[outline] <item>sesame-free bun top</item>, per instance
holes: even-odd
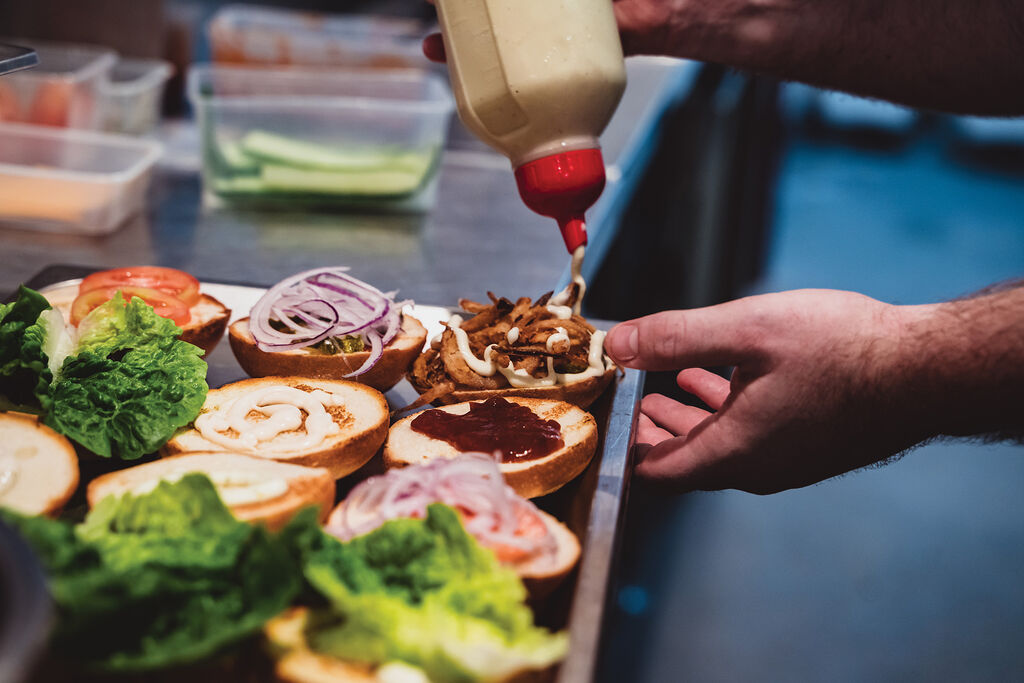
[[[501,462],[500,467],[505,481],[520,495],[527,498],[539,497],[557,490],[583,472],[595,453],[598,439],[596,422],[592,415],[575,405],[558,400],[505,396],[508,401],[528,407],[540,419],[558,421],[564,446],[544,457],[518,462]],[[385,466],[399,467],[440,457],[453,458],[462,453],[446,441],[429,436],[413,429],[412,422],[419,413],[398,420],[391,428],[383,452]],[[459,415],[468,413],[471,401],[431,409]]]
[[[204,451],[228,451],[300,465],[328,469],[336,479],[346,475],[364,465],[379,449],[386,437],[390,416],[387,402],[380,392],[366,385],[343,380],[314,379],[299,377],[268,377],[238,381],[210,391],[199,416],[193,425],[179,432],[160,451],[165,455]],[[302,443],[311,428],[305,418],[294,428],[254,443],[246,443],[234,429],[220,430],[212,441],[195,424],[214,419],[224,419],[230,416],[237,400],[251,402],[254,397],[280,387],[312,395],[319,390],[332,396],[333,405],[323,408],[336,427],[321,439],[312,439],[313,443]],[[257,410],[252,410],[244,417],[256,425],[268,418]]]

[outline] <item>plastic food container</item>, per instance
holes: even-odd
[[[420,48],[422,38],[426,32],[420,22],[410,19],[365,15],[334,15],[243,5],[229,5],[218,11],[207,25],[214,62],[241,64],[385,67],[423,67],[427,64]]]
[[[188,93],[198,119],[203,155],[203,176],[206,193],[237,204],[343,204],[417,210],[429,209],[436,191],[436,175],[454,102],[445,81],[435,73],[418,70],[348,70],[334,71],[197,66],[189,72]]]
[[[0,123],[0,226],[56,232],[95,235],[110,233],[128,218],[142,209],[151,169],[162,152],[162,146],[156,142],[86,131],[64,130],[32,125]]]
[[[154,129],[159,120],[164,86],[173,73],[171,64],[162,60],[127,59],[122,58],[112,68],[105,79],[100,82],[99,89],[101,105],[100,128],[107,131],[138,135],[147,133]]]
[[[52,126],[78,128],[96,128],[99,116],[98,87],[116,61],[116,54],[108,49],[88,46],[9,39],[3,41],[22,44],[37,50],[39,65],[31,69],[4,76],[0,81],[0,121],[21,122]]]

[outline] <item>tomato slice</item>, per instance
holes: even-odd
[[[77,326],[91,311],[112,298],[120,290],[126,301],[133,297],[140,297],[147,304],[153,307],[155,312],[162,317],[168,318],[180,326],[186,325],[191,319],[189,307],[185,302],[166,292],[150,288],[131,286],[97,288],[80,294],[72,303],[70,324]]]
[[[153,266],[134,266],[97,272],[90,275],[83,279],[79,288],[79,293],[83,294],[91,290],[129,286],[146,288],[168,293],[183,301],[189,307],[198,302],[200,297],[198,280],[189,274],[176,269]]]

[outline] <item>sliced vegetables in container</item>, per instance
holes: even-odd
[[[197,66],[189,73],[189,95],[197,113],[203,141],[204,183],[208,196],[233,203],[262,204],[346,204],[417,210],[429,208],[435,195],[435,179],[453,105],[448,87],[436,73],[411,69],[380,71],[355,69],[327,72],[303,69],[261,69]]]

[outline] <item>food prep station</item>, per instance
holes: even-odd
[[[64,128],[40,128],[31,121],[0,124],[0,293],[12,292],[20,282],[39,288],[115,265],[152,264],[185,270],[219,292],[239,317],[262,289],[302,269],[347,264],[354,276],[395,290],[428,309],[445,310],[461,298],[537,296],[569,282],[568,258],[554,221],[532,213],[520,199],[508,160],[479,142],[455,117],[444,71],[427,65],[394,34],[407,28],[393,22],[360,24],[361,36],[374,38],[354,49],[356,66],[390,67],[372,72],[337,69],[327,78],[306,78],[270,66],[298,55],[314,64],[338,56],[334,39],[351,42],[352,21],[320,25],[339,34],[323,43],[310,37],[303,22],[282,27],[299,40],[269,41],[288,54],[267,54],[256,37],[281,16],[228,9],[207,26],[214,65],[194,64],[183,74],[192,115],[158,121],[159,93],[172,72],[161,60],[131,60],[108,51],[73,48],[59,75],[21,74],[26,103],[49,77],[72,84]],[[731,216],[729,208],[764,192],[774,150],[769,139],[732,148],[729,143],[771,128],[774,86],[693,62],[647,57],[627,60],[628,83],[621,104],[601,139],[608,185],[588,215],[590,242],[583,272],[593,292],[583,305],[588,318],[610,320],[671,305],[709,303],[753,275],[756,256],[728,254],[719,228],[722,219],[756,251],[764,225],[764,215]],[[598,456],[569,492],[545,503],[584,540],[584,554],[575,580],[539,618],[552,627],[569,627],[571,645],[559,681],[599,679],[602,637],[607,636],[631,466],[630,455],[637,406],[645,384],[644,374],[630,370],[594,408],[601,429]],[[320,188],[349,182],[349,163],[368,165],[400,190],[390,194],[374,184],[368,197],[326,196]],[[622,274],[622,261],[649,258],[671,259],[682,266],[681,284],[663,288],[640,273]],[[211,387],[241,378],[243,374],[224,342],[209,359]],[[292,173],[319,151],[327,173]],[[402,384],[388,396],[393,407],[409,402],[411,388]],[[381,63],[380,46],[402,63]]]
[[[412,136],[407,148],[420,150],[444,142],[428,162],[430,175],[406,202],[293,202],[293,193],[254,203],[217,183],[250,180],[245,170],[222,178],[212,173],[228,154],[245,155],[247,130],[269,128],[274,134],[343,128],[318,106],[245,99],[245,79],[261,79],[259,72],[196,67],[189,80],[195,119],[166,121],[140,138],[106,136],[100,131],[0,123],[0,197],[1,291],[12,291],[22,281],[39,288],[107,266],[134,263],[165,265],[195,274],[241,315],[265,287],[300,269],[343,264],[365,281],[385,283],[425,307],[453,305],[460,297],[484,298],[488,290],[504,296],[537,295],[565,284],[568,259],[553,221],[531,213],[520,201],[507,160],[477,142],[454,117],[443,75],[427,70],[370,78],[369,86],[341,72],[336,91],[327,94],[347,125],[360,116],[364,122],[353,138],[374,136],[374,123],[384,141],[397,130]],[[569,627],[571,650],[560,669],[560,681],[593,679],[631,470],[629,454],[644,374],[629,370],[594,408],[600,427],[599,457],[575,485],[549,503],[584,541],[585,552],[574,583],[537,616],[552,627]],[[591,278],[654,154],[662,116],[687,95],[697,78],[697,65],[652,57],[629,64],[629,87],[618,114],[602,139],[609,171],[609,186],[592,213],[590,228],[594,257],[586,264]],[[69,112],[99,117],[88,126],[137,133],[148,127],[125,106],[92,107],[102,91],[107,101],[136,95],[142,84],[160,88],[168,74],[156,64],[120,62],[110,53],[87,54],[110,72]],[[210,358],[211,387],[243,377],[225,342]],[[384,112],[373,110],[374,99],[396,92],[397,105]],[[281,73],[281,87],[294,97],[294,79]],[[400,388],[389,398],[394,406],[410,401]],[[344,97],[368,99],[352,108]],[[217,95],[244,95],[237,103]]]

